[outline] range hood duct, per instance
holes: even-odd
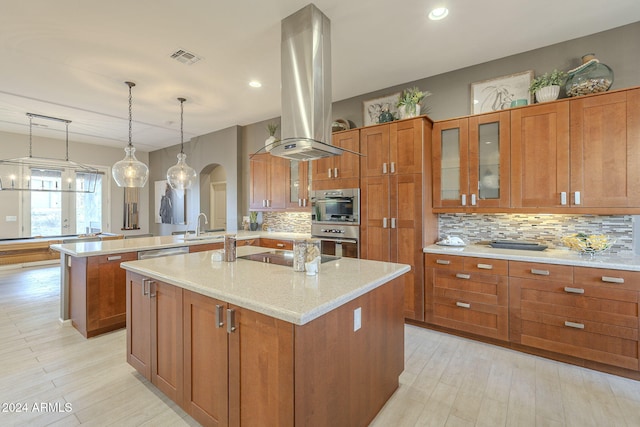
[[[282,108],[281,125],[282,139],[273,144],[269,151],[272,155],[297,160],[310,160],[342,154],[344,150],[330,144],[331,133],[331,43],[330,21],[314,4],[310,4],[282,20],[281,27],[281,74],[282,78],[281,101]]]

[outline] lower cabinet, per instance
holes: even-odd
[[[264,238],[260,238],[259,246],[264,247],[275,249],[289,250],[293,250],[293,241],[282,240],[278,239]]]
[[[321,425],[342,426],[367,425],[398,387],[398,378],[404,368],[404,351],[403,288],[398,278],[302,326],[290,323],[127,271],[127,361],[160,390],[178,404],[199,423],[205,426],[302,426]],[[353,311],[358,308],[362,311],[362,327],[357,331],[353,330]]]
[[[511,340],[524,345],[614,366],[635,370],[639,370],[639,307],[640,273],[626,271],[517,262],[511,261],[510,267]]]
[[[425,291],[425,321],[445,327],[506,341],[509,339],[508,288],[508,261],[444,255],[426,254]]]

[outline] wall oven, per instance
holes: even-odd
[[[311,231],[312,237],[320,239],[322,244],[322,254],[356,258],[359,258],[359,218],[360,210],[359,189],[350,189],[318,190],[311,192],[310,197],[312,209],[312,224]]]

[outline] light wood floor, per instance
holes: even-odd
[[[617,377],[415,327],[406,326],[406,368],[401,377],[401,386],[372,423],[375,427],[402,426],[628,426],[640,426],[640,382]],[[0,271],[0,405],[0,410],[14,410],[0,413],[0,426],[69,426],[84,425],[107,426],[192,426],[197,424],[178,407],[160,394],[125,362],[125,330],[86,340],[70,326],[58,323],[59,297],[59,267],[55,267]],[[15,412],[12,403],[27,407],[27,412]],[[42,403],[49,405],[46,411],[41,408]]]

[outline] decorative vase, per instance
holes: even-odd
[[[420,105],[418,104],[405,104],[399,106],[399,113],[400,119],[406,119],[416,117],[420,115]]]
[[[593,54],[587,54],[582,57],[583,64],[572,70],[568,71],[568,78],[565,87],[567,95],[571,97],[607,91],[612,85],[614,78],[614,74],[610,67],[601,63],[595,58]]]
[[[265,140],[265,151],[268,152],[274,147],[273,143],[277,141],[276,137],[275,136],[271,136]]]
[[[259,224],[256,222],[252,222],[248,225],[250,225],[250,229],[251,231],[255,231],[258,230]]]
[[[542,87],[535,92],[535,96],[538,103],[553,101],[557,99],[559,95],[560,89],[560,85],[552,85],[550,86]]]

